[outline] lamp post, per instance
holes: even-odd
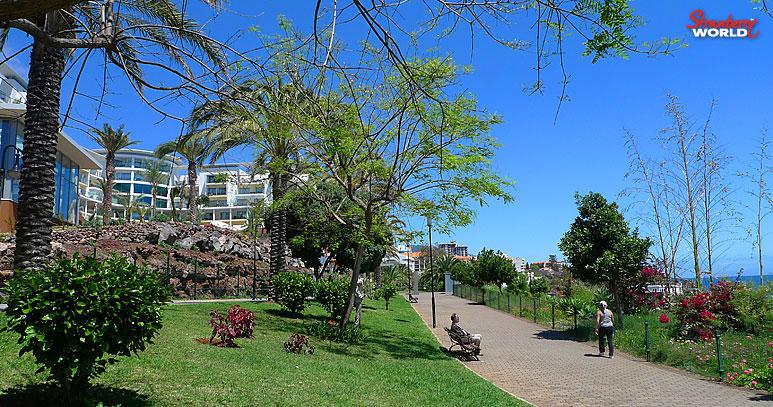
[[[21,172],[20,170],[21,152],[14,144],[10,144],[2,150],[2,157],[0,157],[0,176],[2,176],[2,183],[0,183],[0,197],[4,195],[5,181],[6,176],[12,180],[16,180],[20,179]],[[6,159],[7,153],[10,148],[13,148],[15,150],[14,159],[14,164],[10,169],[6,169]]]
[[[407,245],[406,257],[407,283],[407,288],[409,300],[410,302],[411,296],[411,270],[412,272],[410,265],[410,241],[406,241]]]
[[[435,301],[434,278],[434,269],[432,239],[432,219],[430,215],[426,216],[429,235],[429,244],[430,266],[431,301],[432,317],[432,324],[433,328],[436,328],[436,308]]]

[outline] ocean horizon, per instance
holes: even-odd
[[[725,275],[721,276],[715,276],[715,281],[725,280],[730,281],[736,282],[748,285],[759,286],[760,279],[760,275],[750,275],[732,276]],[[765,284],[773,281],[773,274],[764,274],[763,277]],[[710,286],[709,277],[704,276],[702,279],[702,286]],[[695,278],[683,278],[683,280],[695,281]]]

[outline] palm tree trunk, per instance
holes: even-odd
[[[287,222],[286,213],[282,208],[271,212],[270,243],[270,252],[269,271],[271,276],[285,270],[285,254],[286,232],[286,224]],[[271,174],[272,184],[272,198],[274,202],[278,202],[283,196],[285,191],[284,177],[280,174]]]
[[[151,204],[150,213],[151,219],[155,216],[156,212],[157,189],[157,187],[156,186],[152,186],[151,191]]]
[[[55,180],[55,164],[56,160],[62,73],[65,66],[65,50],[48,47],[36,39],[32,48],[27,95],[27,110],[25,118],[23,165],[20,183],[14,263],[14,270],[39,270],[45,267],[51,252],[52,221],[54,214]],[[47,14],[47,23],[41,19],[38,24],[45,27],[49,32],[58,33],[61,28],[66,28],[67,23],[59,17],[59,12]]]
[[[192,161],[188,161],[188,173],[189,193],[188,202],[190,222],[194,224],[198,222],[197,203],[197,195],[196,186],[197,180],[196,163]]]
[[[103,225],[107,225],[111,222],[112,216],[112,195],[115,173],[115,155],[109,152],[106,154],[105,177],[107,187],[103,194]]]

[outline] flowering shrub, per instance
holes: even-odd
[[[629,313],[634,313],[643,310],[649,310],[663,308],[667,307],[667,303],[662,292],[651,292],[647,290],[647,285],[662,283],[665,277],[661,270],[651,266],[645,266],[637,276],[622,282],[628,287],[625,291],[625,295],[621,299],[624,310]]]
[[[234,305],[228,312],[228,316],[227,318],[229,326],[233,329],[237,338],[252,338],[254,329],[254,315],[249,309],[242,308],[238,305]]]
[[[767,367],[755,369],[751,368],[745,368],[739,371],[729,372],[726,375],[727,381],[738,386],[748,387],[753,389],[764,390],[769,392],[773,392],[773,358],[771,358]]]
[[[314,346],[310,344],[308,336],[298,333],[293,333],[284,344],[284,348],[286,352],[291,353],[301,354],[305,353],[309,354],[313,354],[315,350]]]
[[[664,324],[668,324],[670,321],[669,317],[664,313],[663,312],[659,318],[659,322],[663,323]]]
[[[709,340],[713,338],[712,328],[714,325],[713,321],[716,320],[716,316],[710,311],[711,306],[711,296],[707,293],[702,292],[682,299],[674,314],[679,322],[679,334],[682,336],[693,337],[697,337],[703,340]]]

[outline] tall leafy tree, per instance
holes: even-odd
[[[599,193],[591,192],[584,196],[574,195],[579,214],[559,243],[559,247],[569,261],[573,277],[591,283],[605,285],[613,295],[621,328],[622,324],[621,290],[628,288],[622,286],[624,281],[639,274],[647,259],[651,242],[648,238],[639,238],[638,229],[631,230],[615,202],[609,202]]]
[[[113,128],[110,124],[105,123],[102,129],[95,129],[91,135],[92,139],[105,151],[105,169],[104,178],[106,186],[103,190],[103,200],[102,204],[103,214],[103,224],[108,225],[112,218],[113,187],[115,178],[115,158],[118,151],[139,143],[130,139],[130,133],[124,130],[123,124],[117,128]]]
[[[195,133],[178,141],[171,141],[160,145],[155,149],[155,154],[159,157],[176,153],[183,157],[187,162],[188,207],[189,219],[192,223],[198,222],[198,205],[200,200],[198,197],[198,170],[212,155],[214,147],[211,142],[201,135]]]
[[[475,262],[475,266],[484,281],[495,284],[501,293],[503,283],[511,284],[515,276],[516,271],[512,261],[506,258],[501,251],[494,252],[493,250],[484,248],[478,255]]]

